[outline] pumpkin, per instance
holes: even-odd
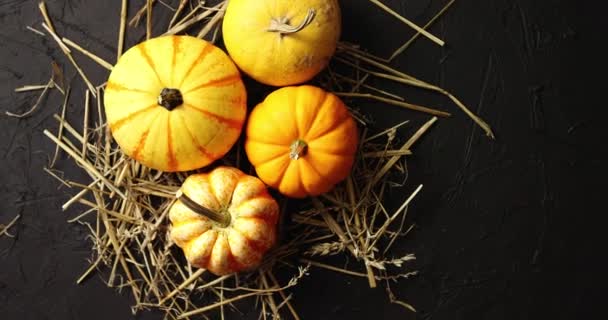
[[[223,21],[223,36],[225,45],[229,54],[241,70],[259,82],[275,86],[295,85],[310,80],[325,67],[335,51],[341,30],[341,11],[337,0],[230,0]]]
[[[286,87],[276,90],[266,97],[264,101],[255,107],[250,116],[247,125],[245,147],[248,158],[253,165],[259,177],[266,183],[289,197],[300,198],[319,195],[328,191],[336,184],[347,177],[353,164],[358,144],[358,133],[356,124],[343,102],[336,96],[317,87],[305,85],[296,87]]]
[[[219,167],[210,172],[191,175],[185,180],[178,192],[177,200],[170,209],[169,216],[171,222],[170,237],[184,252],[187,259],[193,266],[206,269],[216,275],[224,275],[253,268],[259,265],[265,252],[275,244],[276,234],[276,226],[279,214],[278,204],[269,194],[265,184],[257,178],[245,174],[236,168],[228,167]]]
[[[187,36],[166,36],[151,39],[134,46],[124,53],[112,70],[106,85],[104,98],[107,121],[114,138],[125,154],[151,168],[168,172],[193,170],[208,165],[228,152],[240,135],[246,116],[246,92],[237,67],[222,50],[203,40]]]

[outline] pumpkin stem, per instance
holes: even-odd
[[[273,32],[278,32],[282,36],[290,34],[296,33],[302,30],[312,23],[314,19],[316,14],[315,9],[309,9],[307,14],[303,21],[297,26],[292,26],[288,24],[288,20],[286,18],[276,19],[272,19],[269,27],[266,31]]]
[[[164,88],[159,95],[157,103],[168,110],[171,111],[184,103],[182,93],[178,89]]]
[[[176,194],[178,200],[182,202],[187,208],[193,211],[198,214],[206,217],[224,227],[230,226],[231,218],[230,214],[222,214],[207,208],[199,204],[187,196],[180,190]]]
[[[293,160],[297,160],[303,156],[305,156],[307,152],[308,146],[306,142],[302,140],[298,139],[291,144],[290,149],[290,158]]]

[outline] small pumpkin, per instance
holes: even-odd
[[[108,124],[116,141],[127,155],[151,168],[169,172],[193,170],[208,165],[228,152],[239,136],[246,117],[246,91],[238,70],[231,60],[222,50],[203,40],[187,36],[165,36],[145,41],[129,49],[119,60],[112,70],[105,88],[105,110]]]
[[[333,186],[347,177],[353,164],[358,144],[357,126],[345,105],[337,96],[314,86],[305,85],[296,87],[286,87],[276,90],[266,97],[264,101],[255,107],[248,120],[245,145],[246,152],[258,175],[264,182],[288,196],[298,198],[318,195],[331,190]]]
[[[324,68],[334,53],[341,33],[341,11],[337,0],[230,0],[223,21],[223,37],[228,53],[242,70],[257,81],[268,85],[281,86],[294,85],[310,80]]]
[[[188,261],[194,266],[206,269],[216,275],[223,275],[250,269],[259,265],[265,252],[274,245],[276,238],[276,226],[279,214],[278,204],[269,194],[265,184],[257,178],[245,174],[236,168],[228,167],[219,167],[208,173],[190,175],[181,186],[177,199],[170,209],[169,218],[171,222],[170,237],[183,250]]]

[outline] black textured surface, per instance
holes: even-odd
[[[604,71],[602,54],[593,44],[602,41],[608,24],[599,7],[583,1],[555,1],[461,0],[430,30],[448,43],[443,49],[421,38],[395,62],[395,67],[452,91],[493,126],[498,140],[490,142],[482,131],[443,97],[391,84],[381,84],[406,96],[411,102],[448,109],[455,116],[439,122],[414,149],[415,155],[410,158],[411,186],[421,183],[426,187],[411,209],[410,221],[418,225],[397,250],[416,253],[419,276],[393,286],[395,293],[415,306],[420,312],[415,316],[388,302],[382,289],[368,290],[365,280],[348,278],[315,269],[294,292],[295,305],[304,319],[545,319],[567,319],[584,318],[600,307],[600,291],[605,265],[601,264],[603,236],[598,217],[606,211],[600,204],[602,161],[600,154],[605,135],[600,127],[604,81],[592,82],[589,75]],[[90,245],[83,227],[65,222],[78,211],[61,212],[60,206],[71,194],[42,171],[55,147],[41,132],[46,128],[56,129],[52,115],[60,110],[61,98],[55,91],[30,118],[19,120],[0,116],[0,224],[9,222],[17,213],[23,216],[12,230],[15,238],[0,237],[0,319],[131,319],[129,297],[108,289],[97,275],[78,287],[74,281],[86,268]],[[82,83],[53,41],[26,30],[25,25],[41,27],[37,1],[0,0],[0,111],[24,112],[37,99],[35,94],[14,94],[14,87],[46,82],[50,75],[50,58],[62,65],[75,90],[68,109],[69,119],[81,119]],[[46,1],[58,32],[113,63],[120,1],[79,0]],[[345,40],[356,42],[378,55],[387,56],[412,34],[411,30],[364,0],[343,1]],[[359,102],[358,106],[382,125],[391,125],[410,118],[413,124],[399,133],[404,138],[428,117],[376,103]],[[384,1],[419,24],[423,24],[443,5],[444,1]],[[107,72],[79,54],[74,55],[95,84],[103,82]],[[62,156],[57,166],[72,178],[86,181],[84,174]],[[143,29],[129,30],[129,47],[141,39]],[[137,319],[160,319],[157,313],[142,313]],[[406,195],[394,192],[390,199],[397,205]],[[131,1],[131,7],[139,7],[143,1]]]

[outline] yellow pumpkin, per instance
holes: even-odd
[[[203,40],[187,36],[166,36],[148,40],[129,49],[119,60],[111,72],[105,90],[105,110],[108,124],[116,141],[127,155],[151,168],[169,172],[193,170],[207,165],[226,154],[238,139],[246,116],[246,91],[238,70],[231,60],[222,50]]]
[[[170,237],[183,250],[188,261],[194,266],[205,269],[217,275],[223,275],[254,268],[259,265],[265,252],[274,245],[276,238],[276,226],[279,214],[277,202],[270,196],[264,183],[255,177],[247,175],[235,168],[227,167],[219,167],[208,173],[191,175],[185,181],[178,192],[178,199],[169,210],[169,217],[171,222]]]
[[[297,87],[285,87],[272,92],[265,100],[254,108],[248,120],[245,145],[246,152],[258,175],[264,182],[288,196],[298,198],[318,195],[331,190],[333,186],[347,177],[353,164],[358,144],[358,136],[356,124],[343,102],[336,96],[317,87],[305,85]]]
[[[311,79],[325,67],[335,51],[341,30],[341,14],[338,0],[230,0],[226,12],[223,23],[223,38],[228,52],[239,67],[250,76],[261,83],[277,86],[284,86],[302,83]]]

